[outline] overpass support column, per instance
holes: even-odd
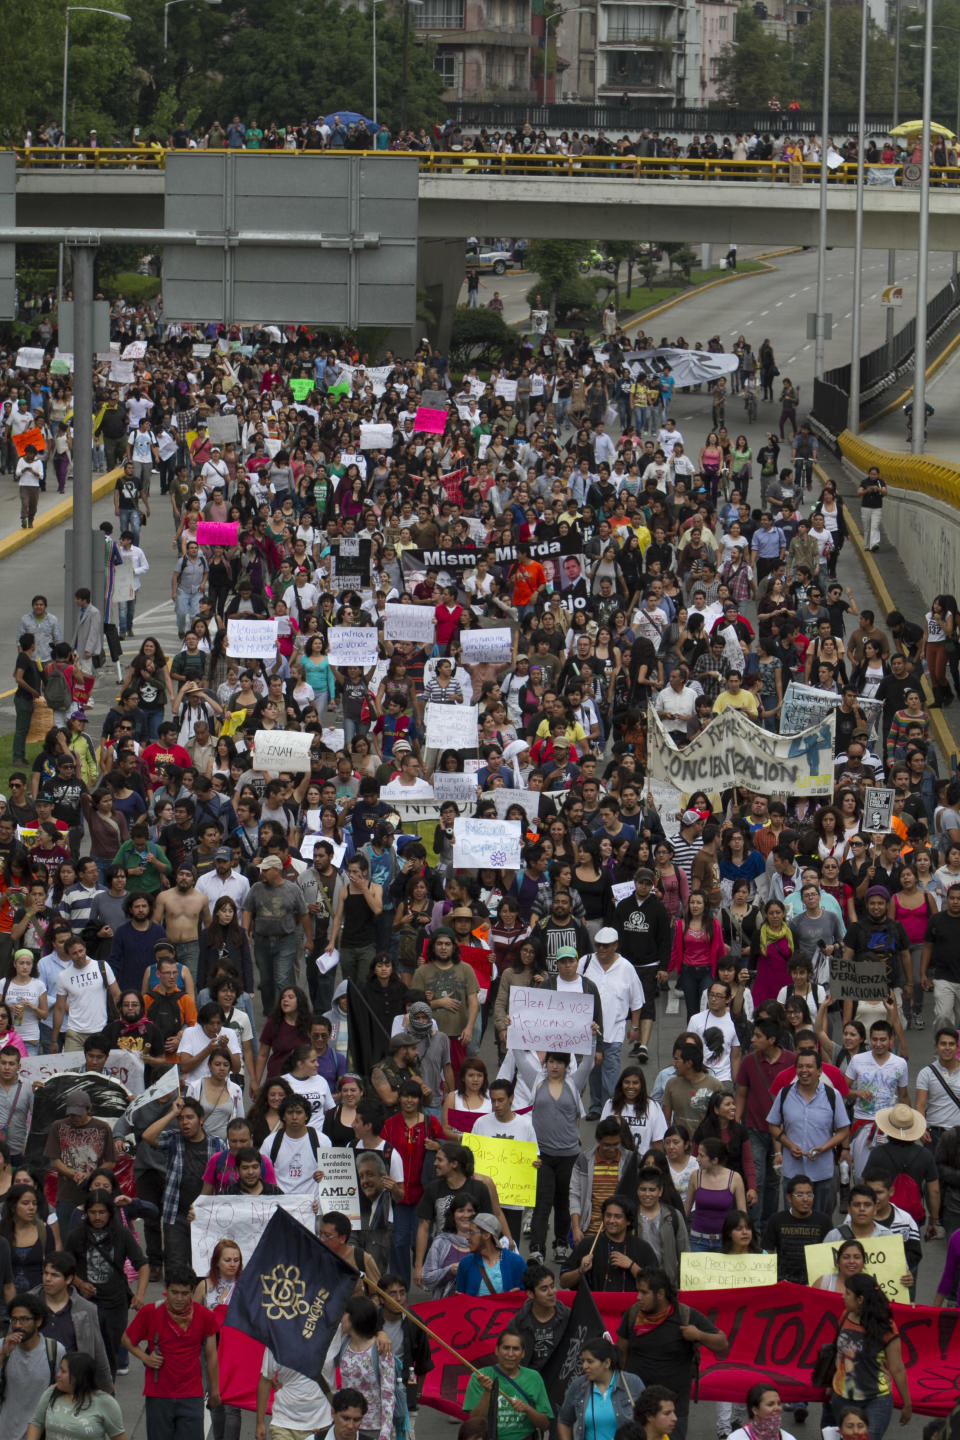
[[[443,354],[448,354],[454,314],[465,275],[465,246],[462,238],[421,241],[419,246],[418,289],[424,292],[428,308],[434,317],[433,321],[428,327],[432,344]],[[419,339],[421,331],[417,331],[415,339]]]

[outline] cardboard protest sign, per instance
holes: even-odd
[[[254,747],[257,768],[272,771],[287,771],[306,772],[311,769],[311,745],[314,738],[313,733],[281,730],[260,730],[255,733]]]
[[[862,828],[869,832],[886,834],[890,830],[895,794],[893,789],[878,787],[866,787],[864,793]]]
[[[521,861],[521,823],[517,821],[457,817],[454,822],[455,864],[457,869],[478,868],[519,869]]]
[[[416,410],[414,429],[417,432],[442,435],[445,429],[447,417],[447,410],[433,409],[425,407],[420,407]]]
[[[340,667],[350,665],[359,666],[364,669],[376,663],[378,657],[379,633],[377,629],[372,627],[334,626],[327,631],[330,663]]]
[[[533,1206],[535,1202],[537,1174],[534,1164],[538,1157],[538,1145],[534,1142],[479,1136],[471,1133],[464,1135],[464,1144],[474,1152],[476,1173],[492,1177],[496,1186],[501,1205],[524,1207]]]
[[[245,1263],[249,1261],[270,1218],[277,1208],[282,1208],[313,1234],[316,1226],[312,1195],[255,1196],[233,1195],[198,1196],[193,1203],[194,1218],[190,1225],[193,1269],[198,1276],[209,1272],[213,1252],[220,1240],[228,1238],[237,1244]]]
[[[888,1300],[909,1303],[910,1298],[908,1289],[900,1284],[901,1278],[909,1272],[902,1235],[891,1234],[862,1241],[866,1255],[864,1270],[875,1277]],[[842,1242],[833,1242],[805,1245],[804,1250],[808,1281],[811,1285],[821,1276],[836,1273],[838,1251]]]
[[[435,799],[439,802],[451,801],[459,805],[472,805],[476,803],[478,786],[474,775],[465,773],[436,771],[432,779]]]
[[[428,747],[476,750],[478,741],[478,706],[459,704],[450,705],[428,702],[425,708],[426,741]]]
[[[207,423],[208,427],[208,437],[211,443],[222,445],[239,443],[240,435],[238,419],[237,415],[211,415]]]
[[[47,449],[43,430],[38,427],[32,427],[12,437],[17,456],[22,459],[27,448],[32,445],[37,451],[42,453]]]
[[[410,642],[433,646],[435,635],[435,614],[432,607],[425,605],[388,602],[385,607],[384,639],[395,641]]]
[[[235,658],[255,658],[272,660],[276,652],[277,640],[277,619],[250,619],[231,617],[227,621],[227,656]]]
[[[509,1024],[506,1041],[508,1049],[529,1050],[547,1050],[583,1054],[591,1053],[595,1044],[592,1028],[594,1013],[594,997],[588,993],[564,992],[538,987],[512,986],[509,999]]]
[[[127,344],[121,352],[121,359],[126,361],[140,359],[145,357],[147,350],[147,342],[144,340],[136,340]],[[194,346],[194,353],[196,353],[196,346]],[[207,348],[209,354],[209,345]]]
[[[40,347],[20,347],[16,353],[15,362],[16,368],[26,370],[39,370],[43,367],[45,351]]]
[[[361,1222],[359,1203],[359,1191],[356,1171],[355,1150],[334,1148],[322,1151],[318,1157],[318,1167],[324,1176],[318,1183],[318,1197],[320,1216],[334,1210],[345,1215],[354,1227],[359,1227]]]
[[[360,449],[364,451],[382,449],[390,449],[393,444],[394,430],[392,425],[387,423],[361,423],[360,430]]]
[[[693,1252],[681,1254],[681,1289],[689,1290],[732,1289],[777,1284],[777,1255],[771,1254],[726,1255],[718,1252]]]
[[[874,960],[847,959],[841,955],[834,955],[830,961],[830,997],[857,1001],[872,1002],[885,999],[889,995],[891,987],[885,963],[882,959]]]
[[[306,377],[295,377],[290,380],[289,384],[295,399],[298,403],[303,403],[315,388],[316,382],[314,378]]]
[[[460,637],[461,645],[461,659],[463,664],[484,663],[502,663],[510,661],[513,645],[513,631],[508,627],[463,630]]]

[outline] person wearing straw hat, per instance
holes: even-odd
[[[877,1130],[887,1137],[887,1143],[876,1147],[871,1154],[864,1171],[863,1179],[866,1184],[873,1178],[886,1179],[893,1203],[908,1212],[920,1226],[925,1220],[924,1195],[929,1212],[929,1222],[926,1227],[926,1239],[942,1238],[943,1231],[940,1225],[941,1194],[937,1167],[932,1152],[919,1142],[926,1131],[926,1117],[909,1105],[901,1102],[878,1111],[875,1118]]]

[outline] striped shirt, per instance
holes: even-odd
[[[444,688],[436,679],[428,682],[425,688],[424,697],[427,702],[438,704],[451,704],[463,702],[463,693],[459,683],[452,678]]]
[[[674,850],[673,861],[677,868],[683,870],[688,880],[691,881],[692,864],[703,845],[702,837],[698,835],[693,841],[685,840],[681,831],[671,842]]]

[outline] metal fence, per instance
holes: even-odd
[[[914,316],[893,338],[890,346],[884,343],[860,358],[860,420],[877,407],[878,398],[894,384],[902,373],[913,366],[916,340],[916,320]],[[823,379],[814,381],[812,416],[820,428],[834,437],[848,426],[851,366],[849,362],[824,373]],[[945,324],[960,313],[960,279],[954,278],[927,303],[927,329],[928,343],[932,342]]]
[[[446,102],[448,119],[461,127],[502,129],[528,125],[555,133],[564,129],[592,132],[601,129],[619,133],[658,129],[662,134],[711,132],[718,135],[742,133],[819,134],[820,111],[774,112],[767,109],[740,109],[733,107],[691,107],[653,102],[561,103],[548,104],[470,101]],[[854,133],[858,124],[856,112],[838,111],[831,115],[830,128],[833,134]],[[893,123],[892,111],[870,113],[866,118],[869,132],[884,135]],[[953,115],[935,117],[952,126]]]

